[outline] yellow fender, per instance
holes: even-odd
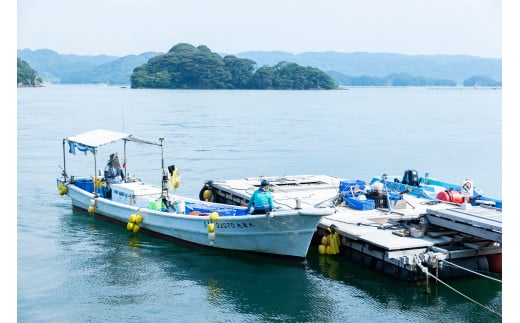
[[[143,221],[143,217],[141,213],[137,213],[135,214],[130,214],[129,219],[127,225],[127,230],[132,231],[135,233],[139,232],[140,226],[137,224],[140,223]]]
[[[335,244],[336,254],[340,252],[339,245],[340,247],[340,242],[338,233],[336,231],[333,235],[335,242]]]
[[[58,186],[58,191],[61,196],[66,194],[68,193],[68,189],[66,185],[64,183],[60,183]]]
[[[211,222],[215,222],[217,221],[219,216],[218,213],[219,212],[213,212],[209,214],[209,217]]]
[[[215,223],[218,219],[219,215],[218,212],[213,212],[209,214],[209,216],[210,222],[207,227],[208,229],[208,238],[210,241],[210,242],[215,240]]]
[[[335,236],[331,233],[329,236],[329,243],[331,247],[332,251],[332,254],[336,254],[336,245],[335,245],[336,243],[334,237]]]
[[[180,183],[180,172],[178,168],[175,168],[172,172],[169,182],[169,185],[170,189],[176,189],[179,187]]]

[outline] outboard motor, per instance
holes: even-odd
[[[419,187],[419,179],[418,174],[416,170],[406,170],[403,177],[402,183],[407,185]]]

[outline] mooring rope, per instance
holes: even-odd
[[[502,314],[497,312],[490,308],[474,300],[469,297],[458,291],[441,280],[434,275],[428,272],[425,273],[429,276],[430,276],[435,279],[442,284],[460,295],[467,299],[484,308],[491,312],[500,317],[502,317]]]
[[[472,273],[489,279],[502,283],[502,281],[498,279],[488,276],[485,275],[471,270],[467,268],[465,268],[453,263],[446,260],[439,260],[441,261],[458,268],[463,269]]]

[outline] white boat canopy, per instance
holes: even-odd
[[[162,164],[164,164],[163,157],[163,138],[159,138],[159,142],[154,142],[135,137],[130,134],[115,131],[100,129],[93,130],[63,139],[63,175],[65,179],[67,177],[66,168],[66,160],[65,156],[66,150],[66,142],[68,142],[69,149],[69,153],[75,155],[76,153],[76,149],[86,154],[90,151],[94,156],[94,174],[98,173],[97,168],[97,159],[96,161],[97,148],[101,146],[119,141],[124,141],[124,160],[126,164],[126,142],[130,141],[140,143],[159,146],[161,147],[161,158]],[[126,174],[126,167],[125,172]]]
[[[63,139],[69,142],[69,152],[75,155],[75,150],[76,148],[81,151],[90,151],[95,154],[95,148],[111,143],[121,140],[138,142],[148,144],[161,146],[160,143],[151,142],[146,140],[135,137],[129,134],[108,130],[101,129],[97,129]]]

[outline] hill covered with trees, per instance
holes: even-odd
[[[38,75],[36,71],[32,68],[31,68],[27,62],[17,57],[17,87],[32,87],[41,86],[42,80]]]
[[[137,55],[129,55],[122,57],[103,55],[77,55],[71,54],[63,55],[49,49],[44,49],[33,51],[25,49],[23,50],[18,50],[18,56],[28,62],[32,67],[36,69],[43,80],[50,83],[69,84],[95,84],[126,85],[130,83],[130,76],[134,68],[144,63],[149,59],[163,53],[152,52],[148,52]]]
[[[407,73],[393,73],[383,77],[363,75],[358,77],[349,76],[338,72],[329,72],[329,74],[339,83],[345,86],[420,86],[436,86],[434,87],[449,86],[453,87],[458,85],[456,81],[444,79],[438,79],[426,77],[415,77]]]
[[[488,58],[465,55],[408,55],[389,53],[371,53],[363,52],[345,53],[329,51],[325,52],[307,52],[295,54],[277,51],[251,51],[237,54],[238,57],[255,60],[259,65],[270,64],[281,61],[285,61],[317,67],[329,74],[333,73],[347,77],[357,78],[366,76],[380,78],[403,73],[418,78],[454,81],[459,85],[473,76],[485,76],[501,83],[502,75],[502,60],[498,58]],[[341,82],[335,78],[339,84],[346,85]]]
[[[225,56],[229,68],[235,63],[240,64],[256,63],[252,69],[256,77],[253,81],[261,82],[267,80],[267,75],[277,72],[281,75],[288,69],[301,69],[305,66],[313,67],[325,72],[338,84],[344,86],[454,86],[485,86],[500,87],[502,83],[502,60],[498,58],[488,58],[460,55],[408,55],[385,53],[306,52],[298,54],[276,51],[257,51],[239,53],[234,55],[218,53],[224,63]],[[49,49],[30,50],[26,49],[18,49],[18,57],[26,62],[37,71],[42,80],[49,83],[76,84],[102,83],[112,85],[129,85],[135,68],[140,67],[151,59],[165,54],[157,52],[147,52],[137,55],[129,55],[121,57],[102,55],[77,55],[71,54],[63,55]],[[245,77],[232,73],[232,82],[239,82],[232,88],[239,88]],[[263,78],[262,73],[267,74]]]
[[[131,88],[200,89],[294,89],[298,90],[319,89],[336,89],[337,85],[331,77],[324,72],[314,67],[302,67],[295,63],[281,62],[272,67],[266,66],[255,69],[256,62],[250,59],[238,58],[233,55],[227,55],[222,58],[219,54],[212,52],[208,47],[201,45],[197,47],[183,42],[174,46],[165,54],[152,58],[145,64],[136,68],[131,76]]]

